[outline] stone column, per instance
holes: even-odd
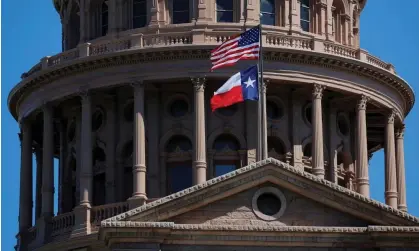
[[[385,153],[385,194],[386,204],[392,207],[397,208],[397,184],[396,167],[395,144],[394,121],[395,115],[394,111],[388,115],[387,120],[386,126]]]
[[[290,126],[292,129],[292,143],[293,147],[292,151],[293,155],[293,159],[292,163],[294,167],[304,171],[304,166],[302,160],[303,153],[302,144],[301,130],[300,126],[301,126],[303,122],[301,118],[302,118],[302,107],[300,99],[301,94],[295,91],[291,91],[290,95],[292,98],[289,104],[292,108],[292,113],[289,115],[291,116],[290,121]]]
[[[404,149],[404,133],[405,127],[403,124],[402,127],[397,129],[396,136],[396,150],[397,154],[396,154],[397,176],[397,181],[398,201],[398,209],[402,211],[407,211],[406,195],[405,173]]]
[[[268,158],[268,154],[267,135],[267,123],[266,104],[266,97],[267,85],[269,82],[269,80],[265,80],[262,84],[262,88],[261,97],[260,101],[262,106],[262,110],[261,112],[263,116],[262,117],[262,126],[261,135],[262,139],[260,139],[261,144],[262,142],[262,148],[261,146],[262,152],[262,160]]]
[[[206,144],[205,121],[205,100],[204,96],[205,82],[205,78],[193,78],[192,81],[194,86],[195,92],[195,113],[195,131],[195,158],[193,164],[195,172],[194,184],[200,184],[206,182],[206,170],[207,166],[206,159]]]
[[[21,147],[21,159],[20,182],[19,211],[19,232],[22,233],[27,231],[32,225],[32,130],[30,122],[28,119],[23,119],[20,124],[22,136]]]
[[[92,111],[91,96],[86,90],[80,93],[81,99],[81,122],[80,145],[80,150],[78,156],[80,156],[80,170],[77,166],[79,173],[80,198],[79,205],[75,207],[74,211],[75,213],[75,226],[73,229],[73,236],[90,234],[91,230],[90,219],[90,215],[92,196],[93,171],[92,160]]]
[[[65,191],[69,190],[63,186],[65,186],[69,185],[65,181],[64,179],[65,175],[65,158],[67,150],[66,147],[67,140],[66,137],[66,124],[62,121],[58,121],[59,127],[60,146],[59,165],[59,183],[58,200],[59,204],[58,208],[58,212],[59,214],[63,213],[65,207],[64,206],[64,200],[66,200],[66,196]]]
[[[366,113],[366,107],[368,99],[366,96],[362,95],[361,99],[358,101],[357,108],[357,115],[356,142],[357,140],[356,159],[357,179],[356,183],[358,187],[358,192],[362,195],[369,198],[370,197],[369,180],[368,154],[367,143],[367,136]]]
[[[52,108],[49,104],[45,104],[43,108],[43,165],[42,188],[42,209],[41,216],[45,217],[49,217],[53,216],[54,202],[53,198],[54,192],[54,179],[53,156],[54,151],[53,130],[53,112]]]
[[[41,216],[42,204],[42,157],[43,155],[41,146],[37,145],[35,149],[36,163],[36,194],[35,196],[36,200],[35,213],[35,219],[37,219]]]
[[[325,171],[324,170],[324,160],[323,139],[323,130],[322,107],[322,100],[323,90],[326,88],[323,86],[315,83],[312,95],[312,164],[313,174],[320,178],[324,178]]]
[[[131,198],[129,198],[129,207],[132,208],[138,207],[144,204],[147,198],[146,193],[146,165],[145,142],[145,135],[144,112],[144,83],[141,81],[132,84],[134,91],[134,130],[133,134],[134,136],[133,143],[134,147],[133,160],[133,194]]]

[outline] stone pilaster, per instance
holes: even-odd
[[[364,196],[370,198],[369,179],[368,161],[367,138],[366,111],[366,109],[368,98],[363,95],[358,102],[357,107],[357,129],[356,131],[357,135],[356,139],[357,143],[356,155],[357,173],[357,179],[356,183],[358,187],[358,192]]]
[[[327,40],[335,41],[334,40],[333,31],[333,27],[332,22],[333,24],[332,7],[332,1],[328,1],[327,6],[326,13],[327,11],[326,20],[326,36]]]
[[[259,22],[260,17],[259,16],[259,1],[257,0],[247,0],[246,3],[246,17],[247,15],[246,21],[246,25],[250,26],[258,24]]]
[[[195,128],[194,132],[195,144],[195,157],[193,161],[193,166],[195,171],[194,184],[200,184],[206,182],[207,163],[206,162],[206,144],[205,121],[205,98],[204,94],[205,84],[206,78],[191,78],[194,87],[195,99],[195,113]]]
[[[290,17],[291,23],[290,27],[292,31],[299,31],[301,30],[300,19],[300,0],[290,0],[291,2]]]
[[[323,131],[322,106],[322,102],[323,90],[326,88],[323,86],[315,83],[312,95],[312,166],[313,174],[320,178],[324,178],[325,171],[324,168]]]
[[[158,116],[159,112],[159,93],[157,89],[152,91],[148,96],[150,97],[147,103],[147,114],[153,114],[147,118],[148,140],[148,152],[154,153],[158,153],[160,151],[159,147],[159,143],[160,135],[159,137],[160,127],[160,116]],[[161,197],[165,196],[161,193],[159,182],[160,171],[159,158],[159,154],[148,154],[148,178],[149,183],[148,198],[155,198]]]
[[[134,137],[133,142],[134,147],[133,160],[133,193],[131,198],[129,198],[129,204],[130,208],[134,208],[140,206],[144,204],[147,198],[146,193],[146,167],[145,144],[145,135],[144,112],[144,83],[141,81],[132,84],[134,91],[134,131],[133,133]]]
[[[394,111],[387,116],[385,143],[385,194],[386,204],[392,207],[397,208],[397,180],[395,148],[395,142],[394,123],[395,115]]]
[[[320,17],[320,21],[319,19],[320,24],[318,26],[318,34],[324,36],[326,35],[326,30],[327,6],[327,1],[323,0],[321,0],[318,4],[319,11]]]
[[[54,191],[54,179],[53,156],[54,151],[53,130],[53,112],[52,108],[49,104],[45,104],[43,108],[43,165],[42,188],[42,210],[41,215],[44,217],[49,217],[53,216],[54,203],[53,199]]]
[[[24,119],[20,124],[22,136],[21,151],[21,158],[20,181],[19,211],[19,232],[26,232],[32,225],[32,130],[30,122],[28,119]]]
[[[193,0],[194,2],[194,7],[196,6],[197,11],[196,14],[196,20],[197,24],[202,23],[206,23],[204,22],[208,21],[207,13],[208,13],[207,5],[208,5],[205,0]]]
[[[397,180],[398,202],[398,209],[403,211],[407,211],[406,195],[405,172],[404,148],[404,136],[405,126],[403,125],[402,127],[397,129],[396,136],[396,156],[397,176]]]
[[[92,135],[91,131],[92,125],[92,107],[90,94],[86,91],[85,91],[80,94],[82,111],[81,112],[81,122],[80,145],[80,169],[79,173],[80,187],[80,201],[78,206],[76,206],[74,210],[75,214],[75,226],[73,229],[73,236],[90,234],[91,230],[90,221],[90,215],[92,196],[93,171],[92,160]]]

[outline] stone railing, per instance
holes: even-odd
[[[181,30],[175,27],[164,33],[143,34],[121,33],[119,38],[112,38],[105,40],[101,39],[90,43],[80,44],[77,48],[49,57],[44,58],[26,73],[22,74],[22,79],[41,71],[75,59],[101,55],[123,51],[159,47],[164,48],[172,46],[207,45],[215,46],[240,33],[237,29],[233,30],[226,29],[220,30],[211,30],[211,28],[204,30],[194,30],[191,26],[188,32],[184,26]],[[394,73],[394,67],[390,64],[386,63],[362,50],[322,40],[314,37],[297,35],[287,35],[283,31],[272,29],[263,32],[263,46],[266,48],[277,48],[295,50],[311,51],[339,56],[358,60]]]
[[[161,34],[145,35],[143,38],[143,47],[149,47],[168,46],[172,46],[188,44],[192,44],[192,36],[190,32],[186,33],[179,33]]]
[[[69,50],[54,56],[48,58],[48,66],[53,66],[58,65],[64,62],[75,59],[79,57],[79,52],[78,48],[74,48],[74,49]]]
[[[94,226],[99,226],[101,221],[106,219],[128,211],[129,207],[128,206],[128,202],[119,202],[121,203],[104,204],[106,205],[97,206],[92,208],[91,213],[91,220],[92,228],[96,227]]]
[[[288,35],[276,34],[267,34],[266,36],[266,40],[265,42],[268,47],[273,47],[288,48],[293,49],[308,50],[312,50],[313,48],[313,41],[311,38],[301,37],[292,36]]]
[[[329,42],[324,42],[324,52],[331,54],[357,59],[357,50],[353,48]]]
[[[52,237],[66,233],[71,232],[72,229],[75,223],[75,217],[73,212],[69,212],[67,213],[61,214],[56,216],[52,218],[52,230],[51,235]]]

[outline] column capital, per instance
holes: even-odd
[[[89,89],[85,88],[79,88],[78,95],[81,99],[82,104],[83,106],[83,103],[90,101],[90,97],[91,97]]]
[[[395,134],[397,139],[402,139],[404,138],[405,128],[405,124],[403,124],[398,128],[397,127],[396,132]]]
[[[143,80],[133,80],[130,82],[130,86],[134,88],[134,89],[139,88],[144,88],[144,84],[145,84]]]
[[[360,110],[366,110],[367,102],[369,101],[369,97],[364,95],[361,95],[361,96],[357,103],[357,109]]]
[[[395,110],[391,110],[389,114],[387,116],[387,124],[394,124],[395,118],[396,113]]]
[[[325,86],[320,84],[314,83],[313,91],[312,94],[314,99],[321,99],[323,95],[323,92],[325,88]]]
[[[263,79],[262,86],[262,92],[265,93],[266,93],[268,85],[270,84],[270,80],[268,79],[264,80]]]
[[[205,76],[203,77],[192,77],[190,78],[192,82],[195,89],[195,92],[203,92],[205,88],[206,81],[206,77]]]

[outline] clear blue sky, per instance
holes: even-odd
[[[17,230],[19,186],[20,150],[17,133],[19,129],[17,123],[11,116],[6,105],[9,91],[20,79],[21,74],[28,70],[44,56],[59,53],[61,49],[61,26],[58,15],[54,9],[51,0],[35,1],[8,0],[3,2],[2,9],[2,77],[1,81],[2,109],[2,188],[2,250],[11,250],[16,243],[15,235]],[[399,4],[392,0],[369,0],[363,12],[361,19],[361,46],[369,52],[394,65],[398,74],[409,83],[414,89],[419,90],[419,23],[416,19],[419,15],[419,0],[406,0]],[[407,127],[405,139],[406,175],[408,205],[410,213],[419,216],[419,197],[417,193],[419,189],[419,166],[415,160],[417,158],[419,134],[417,129],[419,125],[419,104],[417,104],[406,120]],[[384,160],[383,151],[376,153],[370,163],[371,190],[372,198],[384,202]]]

